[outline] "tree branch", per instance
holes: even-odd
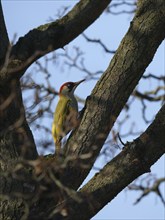
[[[100,151],[117,117],[140,79],[146,68],[152,60],[155,53],[165,36],[164,25],[165,27],[165,5],[163,0],[154,1],[150,0],[144,3],[142,0],[139,0],[139,5],[137,11],[128,31],[122,41],[108,68],[97,83],[90,97],[87,98],[86,104],[84,110],[84,114],[80,125],[71,136],[67,143],[64,150],[66,155],[81,155],[90,153],[93,156],[85,160],[86,168],[74,167],[71,163],[67,166],[66,172],[62,179],[69,187],[76,189],[80,186],[88,174]],[[74,180],[70,177],[75,176]]]
[[[106,53],[109,53],[114,54],[115,52],[115,50],[109,50],[103,42],[99,39],[92,39],[90,38],[85,34],[83,32],[82,36],[89,42],[93,43],[98,44],[103,48]]]
[[[27,68],[29,66],[36,60],[40,57],[46,54],[59,48],[63,48],[67,44],[74,39],[80,34],[98,18],[111,1],[111,0],[82,0],[77,3],[75,7],[66,15],[62,18],[54,22],[39,26],[38,28],[32,30],[23,37],[21,37],[17,43],[13,46],[11,54],[11,60],[8,66],[8,71],[3,76],[2,80],[7,80],[16,75],[21,76]],[[12,68],[14,64],[14,69]]]
[[[165,201],[163,197],[159,187],[160,187],[161,183],[164,183],[165,182],[165,178],[159,178],[155,180],[151,186],[143,186],[141,183],[140,185],[134,184],[130,184],[132,185],[128,186],[129,190],[133,190],[140,191],[142,192],[140,196],[136,200],[134,203],[134,205],[138,204],[142,199],[150,193],[152,192],[156,194],[160,199],[161,200],[163,205],[165,206]]]
[[[37,160],[33,162],[36,167],[36,177],[29,179],[26,177],[26,182],[23,186],[34,190],[31,193],[25,192],[23,197],[31,198],[35,197],[36,199],[39,195],[39,204],[33,203],[33,207],[29,213],[30,214],[29,219],[45,219],[49,218],[50,220],[61,219],[78,219],[81,212],[81,220],[89,219],[99,211],[130,183],[142,174],[150,171],[150,167],[165,153],[165,138],[164,134],[165,126],[165,104],[159,112],[151,125],[146,130],[143,134],[134,141],[126,144],[125,148],[98,173],[78,192],[69,189],[64,185],[61,184],[58,178],[55,174],[59,169],[58,164],[54,164],[54,160],[47,160],[47,164],[43,161]],[[16,170],[18,174],[21,178],[19,182],[24,179],[19,169],[24,167],[19,165]],[[60,192],[63,199],[65,200],[59,202],[56,206]],[[39,187],[41,191],[35,189],[35,185]],[[46,211],[42,212],[42,211],[44,206]],[[13,172],[13,177],[17,177],[16,176]],[[30,198],[27,202],[31,203]],[[32,164],[31,160],[29,164]],[[35,196],[33,194],[35,191]]]
[[[9,40],[7,31],[6,27],[3,13],[1,0],[0,1],[0,65],[1,67],[4,61],[5,61],[6,55],[9,45]]]
[[[93,216],[97,214],[105,205],[116,197],[118,193],[119,193],[134,180],[141,175],[147,172],[150,172],[150,168],[165,152],[165,137],[164,133],[165,129],[165,104],[160,110],[152,124],[147,128],[145,132],[132,142],[128,142],[126,146],[120,154],[119,154],[113,159],[98,173],[80,190],[80,198],[83,198],[81,203],[78,203],[71,199],[65,202],[65,207],[68,212],[68,218],[64,219],[78,219],[79,214],[81,213],[81,219],[89,219]],[[74,210],[70,209],[74,206]]]
[[[154,102],[159,101],[163,100],[162,101],[165,99],[165,95],[163,95],[165,94],[161,95],[155,97],[147,95],[149,94],[138,92],[140,91],[135,90],[133,93],[133,95],[143,100],[152,101],[156,101]],[[165,90],[165,87],[161,86],[163,87],[158,87],[154,92],[153,90],[153,94],[157,93],[157,91],[162,90],[160,89]]]

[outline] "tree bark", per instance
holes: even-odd
[[[2,7],[1,0],[0,3],[0,34],[1,32],[0,37],[0,68],[3,65],[6,58],[7,51],[9,47],[9,40],[7,31],[5,23],[4,18]]]
[[[75,195],[68,198],[66,197],[64,201],[55,207],[56,209],[63,210],[68,214],[63,217],[63,211],[54,214],[50,219],[56,220],[63,219],[68,220],[73,219],[75,220],[80,218],[80,214],[82,220],[86,220],[89,219],[95,215],[107,204],[113,200],[118,194],[134,180],[141,175],[147,172],[150,172],[150,168],[165,152],[165,137],[164,133],[165,129],[165,104],[160,110],[154,120],[152,124],[148,127],[144,133],[140,135],[137,139],[132,142],[127,142],[123,150],[119,154],[103,167],[103,169],[96,173],[94,177],[75,194],[79,199],[79,201],[75,200]],[[48,213],[45,213],[45,216],[48,216]]]
[[[100,151],[113,125],[132,92],[139,81],[148,65],[152,60],[157,49],[165,37],[165,2],[162,0],[155,1],[151,0],[144,2],[140,0],[135,16],[130,25],[129,29],[122,41],[107,69],[97,83],[94,89],[86,102],[84,113],[81,123],[65,146],[65,151],[66,155],[81,155],[90,154],[91,156],[85,162],[86,168],[82,169],[78,166],[73,166],[69,164],[62,179],[63,183],[67,181],[67,186],[77,190],[88,174]],[[75,179],[71,179],[73,175]]]
[[[158,113],[154,121],[153,122],[142,135],[132,142],[130,143],[128,142],[121,153],[118,155],[111,161],[97,174],[79,191],[86,193],[89,193],[93,201],[92,203],[92,207],[87,215],[88,219],[94,215],[109,202],[113,199],[129,184],[139,176],[147,172],[150,172],[150,168],[165,152],[165,134],[164,136],[165,128],[165,104]],[[82,210],[80,209],[82,213],[87,213],[87,209]]]
[[[28,159],[33,160],[37,158],[37,153],[36,148],[32,134],[30,129],[28,126],[25,116],[24,108],[22,102],[22,97],[20,85],[19,81],[13,80],[6,85],[0,87],[0,202],[1,206],[0,213],[0,219],[6,220],[7,219],[17,220],[23,217],[27,209],[27,205],[23,198],[19,196],[15,196],[15,192],[23,195],[23,184],[14,177],[14,170],[17,165],[19,160]]]

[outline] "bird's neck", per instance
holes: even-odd
[[[70,99],[72,100],[73,99],[75,99],[75,98],[74,94],[69,93],[71,94],[64,94],[63,93],[59,94],[60,99],[61,98]]]
[[[70,105],[77,110],[78,110],[78,106],[77,101],[74,95],[75,94],[64,94],[66,95],[63,94],[58,95],[60,96],[60,99],[62,99],[66,101],[70,100],[71,101]]]

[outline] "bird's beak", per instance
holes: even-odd
[[[74,86],[75,90],[79,84],[85,81],[85,79],[82,80],[78,81],[79,82],[74,82],[75,85]]]

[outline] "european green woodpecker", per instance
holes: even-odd
[[[61,148],[61,142],[62,138],[68,134],[71,130],[77,127],[78,123],[78,104],[76,99],[74,95],[74,92],[78,85],[84,81],[84,78],[83,80],[76,82],[67,82],[62,85],[59,92],[59,99],[54,115],[54,120],[52,126],[52,134],[56,147],[56,152],[59,152]]]

